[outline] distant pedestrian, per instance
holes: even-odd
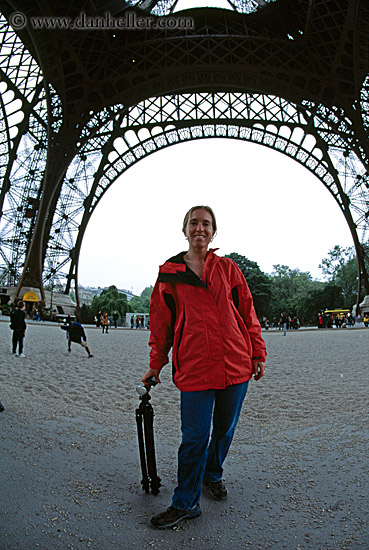
[[[102,325],[102,333],[104,333],[104,330],[107,334],[109,330],[109,325],[108,314],[109,313],[105,312],[102,318],[101,327]]]
[[[321,313],[319,313],[318,316],[317,323],[318,329],[320,329],[324,328],[324,319]]]
[[[134,327],[134,317],[132,314],[130,322],[131,324],[131,329],[135,328]]]
[[[115,328],[117,328],[118,318],[119,320],[119,315],[117,311],[114,311],[113,317],[114,327]]]
[[[23,346],[26,328],[25,315],[25,305],[23,301],[19,301],[15,310],[12,311],[10,317],[11,322],[10,327],[13,331],[12,344],[12,352],[13,356],[24,357],[23,350]],[[17,353],[17,346],[18,348],[18,356]]]
[[[87,340],[84,328],[77,318],[77,321],[72,323],[68,325],[66,324],[61,326],[62,329],[67,331],[68,348],[68,352],[71,352],[71,344],[72,342],[80,344],[84,349],[85,347],[88,357],[93,357],[87,344]]]
[[[98,311],[98,312],[95,319],[96,319],[96,327],[99,328],[101,324],[102,318],[102,316],[101,311]]]
[[[287,333],[288,323],[288,316],[284,313],[282,313],[281,316],[280,321],[280,325],[283,329],[283,334],[285,337]]]

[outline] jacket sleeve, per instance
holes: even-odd
[[[265,343],[261,335],[261,327],[254,308],[252,295],[244,276],[237,264],[234,264],[234,268],[232,288],[232,295],[236,306],[246,326],[251,340],[253,351],[252,360],[265,362],[267,353]]]
[[[173,343],[174,319],[173,307],[170,307],[171,303],[174,307],[174,300],[172,294],[164,292],[166,285],[157,281],[154,287],[151,297],[149,314],[150,318],[150,331],[149,346],[151,347],[150,356],[150,368],[161,370],[169,361],[168,354]]]

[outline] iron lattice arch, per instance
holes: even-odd
[[[344,139],[327,131],[326,125],[317,115],[313,116],[311,105],[298,107],[280,98],[258,94],[236,94],[224,93],[205,93],[163,96],[149,99],[127,110],[118,107],[105,115],[106,121],[75,157],[67,171],[56,207],[48,245],[44,274],[45,282],[57,276],[59,281],[69,290],[72,282],[77,280],[79,254],[85,230],[94,211],[107,189],[130,167],[147,156],[163,148],[190,140],[209,138],[231,138],[253,142],[279,151],[300,163],[320,179],[336,200],[353,234],[354,242],[364,242],[368,241],[368,178],[364,167],[357,156],[349,149]],[[19,226],[15,224],[16,236],[14,240],[19,256]],[[22,184],[13,188],[17,193],[13,203],[18,204],[19,194]],[[29,189],[25,181],[24,190],[25,198],[29,203]],[[332,120],[338,121],[331,112]],[[33,154],[29,158],[33,164]],[[24,155],[30,154],[27,148]]]
[[[69,273],[67,287],[76,279],[78,268],[78,259],[84,233],[91,215],[106,191],[126,170],[147,156],[161,149],[191,140],[211,138],[229,138],[252,142],[277,150],[303,165],[323,183],[337,202],[350,228],[355,245],[362,251],[360,243],[368,241],[368,211],[369,181],[365,167],[355,153],[349,149],[344,137],[327,132],[326,124],[309,105],[298,107],[280,98],[258,94],[204,93],[163,96],[152,98],[118,114],[103,148],[104,152],[91,183],[89,196],[84,199],[83,212]],[[83,159],[88,159],[89,144],[82,154]],[[338,123],[337,118],[331,113],[332,122]],[[93,155],[97,151],[89,151]]]
[[[165,63],[174,57],[165,46],[165,36],[153,41],[149,36],[147,53],[138,56],[136,84],[132,82],[132,94],[121,93],[122,101],[110,102],[99,109],[89,104],[89,92],[78,102],[72,77],[61,88],[60,76],[53,82],[48,72],[46,77],[35,57],[11,27],[5,17],[0,18],[0,65],[1,119],[0,173],[2,182],[0,198],[0,238],[1,246],[0,283],[4,285],[56,285],[68,293],[74,283],[77,297],[78,263],[82,241],[88,223],[105,192],[127,169],[146,156],[166,147],[194,139],[219,138],[241,139],[275,149],[303,165],[323,183],[337,202],[349,226],[358,257],[359,279],[369,295],[364,246],[368,239],[369,195],[368,159],[369,114],[368,41],[359,36],[355,47],[361,52],[354,82],[361,92],[353,98],[352,83],[344,68],[349,62],[341,56],[338,65],[337,104],[322,101],[334,93],[315,78],[286,81],[287,70],[285,65],[279,82],[277,72],[270,87],[271,77],[249,80],[259,91],[234,89],[232,68],[224,69],[224,60],[235,63],[236,50],[232,50],[232,59],[226,52],[224,35],[220,39],[222,56],[219,69],[208,66],[210,53],[205,49],[216,43],[223,19],[216,21],[218,32],[209,17],[210,9],[200,23],[211,38],[210,46],[205,46],[200,36],[191,38],[195,53],[197,41],[201,45],[207,78],[199,77],[188,67],[188,90],[183,89],[183,77],[173,76],[178,91],[149,96],[142,100],[130,103],[127,98],[141,95],[143,70],[150,56],[164,55]],[[176,1],[127,2],[157,15],[174,13]],[[250,13],[268,2],[228,2],[236,13]],[[333,3],[336,8],[329,18],[332,44],[338,37],[336,26],[345,9]],[[330,52],[329,43],[323,41],[321,32],[318,42],[321,53],[321,67],[325,72]],[[232,34],[228,48],[235,45],[245,24],[237,17],[237,34]],[[42,272],[28,258],[42,256]],[[365,20],[369,20],[369,8],[358,2]],[[319,63],[310,61],[309,70],[319,72]],[[289,51],[279,36],[281,48],[277,55]],[[264,87],[280,90],[280,94],[265,93]],[[145,41],[137,41],[137,51],[144,51]],[[279,63],[278,55],[272,64],[273,52],[269,49],[270,65]],[[247,49],[237,49],[238,59],[242,59]],[[299,39],[292,29],[287,41]],[[258,66],[263,58],[262,50],[255,58]],[[256,27],[261,29],[263,20],[258,18]],[[295,86],[304,86],[297,94]],[[328,8],[323,0],[317,3]],[[44,66],[48,69],[46,55]]]
[[[128,7],[135,6],[149,12],[154,15],[161,16],[166,16],[171,15],[176,12],[176,8],[178,7],[178,0],[129,0],[127,3]],[[257,11],[258,9],[275,0],[227,0],[228,8],[238,12],[247,14]]]

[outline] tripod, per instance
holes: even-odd
[[[140,461],[141,463],[142,479],[141,481],[142,487],[147,494],[151,490],[152,494],[157,495],[161,484],[161,480],[157,474],[154,442],[153,419],[154,415],[152,406],[149,402],[151,398],[149,394],[150,389],[147,389],[144,385],[140,385],[136,389],[140,396],[140,404],[136,411],[136,417],[138,440]],[[156,385],[155,379],[148,380],[150,386]]]

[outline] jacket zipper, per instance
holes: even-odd
[[[179,336],[177,345],[176,356],[176,365],[178,372],[180,372],[179,361],[179,350],[182,340],[184,328],[185,320],[185,311],[183,314],[183,319]]]

